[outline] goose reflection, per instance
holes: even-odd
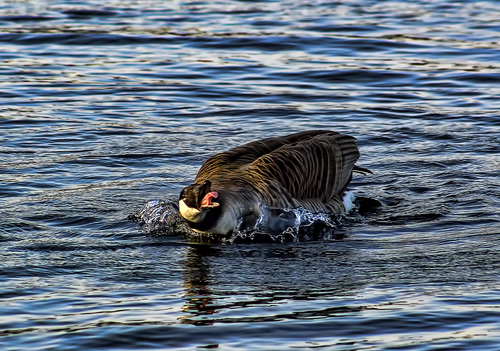
[[[208,316],[217,312],[214,306],[213,294],[209,287],[210,268],[205,257],[218,251],[213,247],[206,245],[195,245],[188,248],[184,263],[184,285],[185,293],[183,297],[185,301],[182,311],[188,313],[179,318],[180,323],[199,325],[213,324],[212,318],[204,319],[203,316]]]
[[[359,252],[348,247],[337,242],[334,246],[322,242],[307,246],[298,246],[292,243],[286,244],[197,245],[192,245],[186,253],[184,265],[184,305],[181,310],[186,314],[179,318],[180,323],[202,326],[218,323],[227,323],[277,321],[285,319],[318,318],[355,312],[365,308],[361,306],[347,306],[338,302],[337,297],[351,294],[367,285],[372,277],[359,276],[354,263]],[[315,303],[318,300],[327,301],[320,310]]]

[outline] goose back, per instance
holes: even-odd
[[[342,195],[351,179],[355,164],[360,155],[354,137],[331,131],[319,130],[313,130],[275,138],[270,138],[252,142],[213,156],[204,163],[198,173],[194,183],[210,180],[214,188],[228,189],[233,187],[259,193],[262,200],[266,205],[274,207],[302,206],[313,211],[343,212]]]

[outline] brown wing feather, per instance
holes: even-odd
[[[300,141],[296,143],[283,146],[271,153],[262,156],[252,163],[247,172],[260,184],[270,180],[277,180],[292,197],[300,202],[319,202],[325,204],[342,194],[352,178],[352,172],[355,164],[359,157],[359,152],[355,142],[355,138],[337,133],[330,132],[320,134],[310,139]]]
[[[215,155],[210,158],[202,165],[196,177],[195,182],[206,179],[212,179],[224,174],[230,173],[249,165],[260,157],[270,153],[285,145],[296,143],[325,133],[337,133],[335,132],[320,130],[313,130],[293,134],[286,136],[270,138],[251,142],[246,144]]]
[[[250,186],[259,192],[267,204],[271,206],[303,206],[311,210],[341,212],[343,207],[340,196],[346,188],[352,177],[352,173],[359,155],[358,149],[355,143],[355,138],[332,131],[314,130],[276,138],[270,138],[250,143],[213,156],[203,164],[199,171],[195,181],[211,180],[214,186],[230,187],[235,186]]]

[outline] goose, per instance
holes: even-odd
[[[192,185],[187,186],[181,191],[179,199],[179,214],[194,231],[199,233],[227,235],[239,228],[252,228],[258,220],[262,206],[270,208],[304,208],[314,213],[343,214],[350,210],[343,199],[354,172],[371,173],[369,170],[355,165],[360,155],[354,137],[333,131],[323,130],[311,130],[284,136],[268,138],[251,142],[212,156],[201,166]]]

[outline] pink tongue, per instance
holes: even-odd
[[[216,192],[208,192],[204,197],[201,202],[201,206],[207,206],[211,205],[212,198],[216,198],[218,197],[218,193]]]

